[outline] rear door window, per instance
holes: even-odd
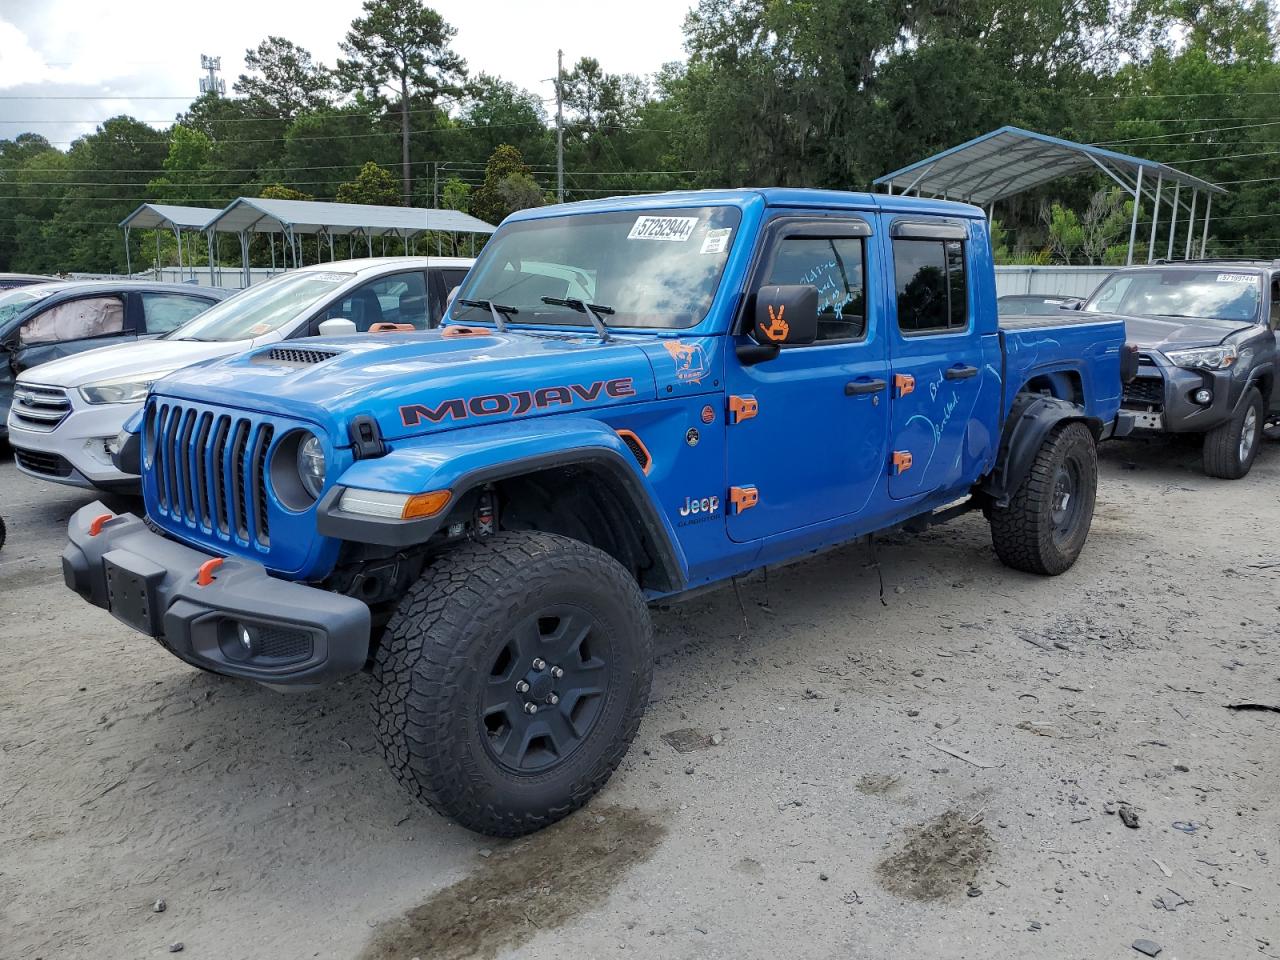
[[[125,313],[123,298],[112,295],[80,298],[55,304],[24,323],[21,332],[22,346],[67,342],[123,334]]]
[[[141,296],[145,331],[150,334],[161,334],[173,331],[209,308],[213,304],[207,299],[175,293],[165,293],[143,292]]]
[[[966,328],[968,323],[967,283],[965,272],[964,242],[956,240],[917,239],[898,238],[893,240],[898,327],[906,336],[950,333]]]

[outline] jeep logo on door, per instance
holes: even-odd
[[[631,376],[596,382],[587,385],[575,384],[539,388],[535,390],[483,395],[446,400],[434,406],[423,404],[410,404],[398,408],[404,427],[416,427],[424,421],[439,423],[447,419],[459,421],[474,417],[486,417],[506,415],[522,416],[534,410],[540,411],[555,406],[572,406],[580,401],[590,403],[604,396],[614,399],[636,396]]]

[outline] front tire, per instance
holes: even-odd
[[[1058,575],[1072,566],[1083,548],[1090,528],[1096,500],[1097,478],[1097,452],[1094,437],[1084,423],[1072,422],[1053,428],[1036,455],[1030,471],[1006,508],[993,507],[988,510],[993,544],[999,559],[1013,569],[1044,575]]]
[[[1249,387],[1233,418],[1205,434],[1203,449],[1204,470],[1208,476],[1225,479],[1239,479],[1248,474],[1258,453],[1261,443],[1265,417],[1261,393],[1254,387]]]
[[[572,813],[603,787],[627,751],[648,701],[653,661],[652,626],[643,596],[633,576],[605,552],[575,540],[547,533],[505,532],[461,546],[434,562],[404,598],[384,633],[374,664],[376,735],[394,775],[416,796],[438,812],[479,833],[510,838],[538,830]]]

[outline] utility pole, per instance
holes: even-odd
[[[563,50],[557,50],[556,103],[557,155],[557,202],[564,202],[564,159],[563,116],[563,94],[562,90],[563,70]]]
[[[201,68],[206,71],[206,76],[199,79],[200,94],[211,93],[218,95],[225,95],[225,81],[216,76],[221,68],[221,58],[201,54]]]

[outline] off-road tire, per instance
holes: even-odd
[[[1045,439],[1035,457],[1031,470],[1005,508],[991,506],[988,511],[993,545],[1000,560],[1007,566],[1021,571],[1045,575],[1059,575],[1073,565],[1087,540],[1096,499],[1097,479],[1097,450],[1093,435],[1085,424],[1073,422],[1054,427]],[[1077,488],[1072,494],[1077,500],[1064,532],[1054,520],[1058,479],[1062,470],[1073,471],[1078,477]]]
[[[459,547],[435,561],[404,597],[385,630],[373,664],[375,733],[393,773],[417,798],[471,830],[492,836],[514,837],[541,829],[577,810],[605,785],[629,748],[646,706],[652,678],[653,638],[648,608],[634,577],[605,552],[564,536],[533,532],[504,532]],[[587,612],[608,634],[608,683],[593,724],[573,750],[542,774],[504,768],[492,750],[481,707],[495,659],[517,626],[555,604]]]
[[[1205,473],[1212,477],[1224,479],[1240,479],[1249,473],[1261,445],[1265,414],[1262,397],[1256,387],[1250,386],[1231,419],[1205,434],[1203,445],[1203,463]],[[1241,454],[1246,423],[1252,421],[1252,438],[1249,442],[1247,452]]]

